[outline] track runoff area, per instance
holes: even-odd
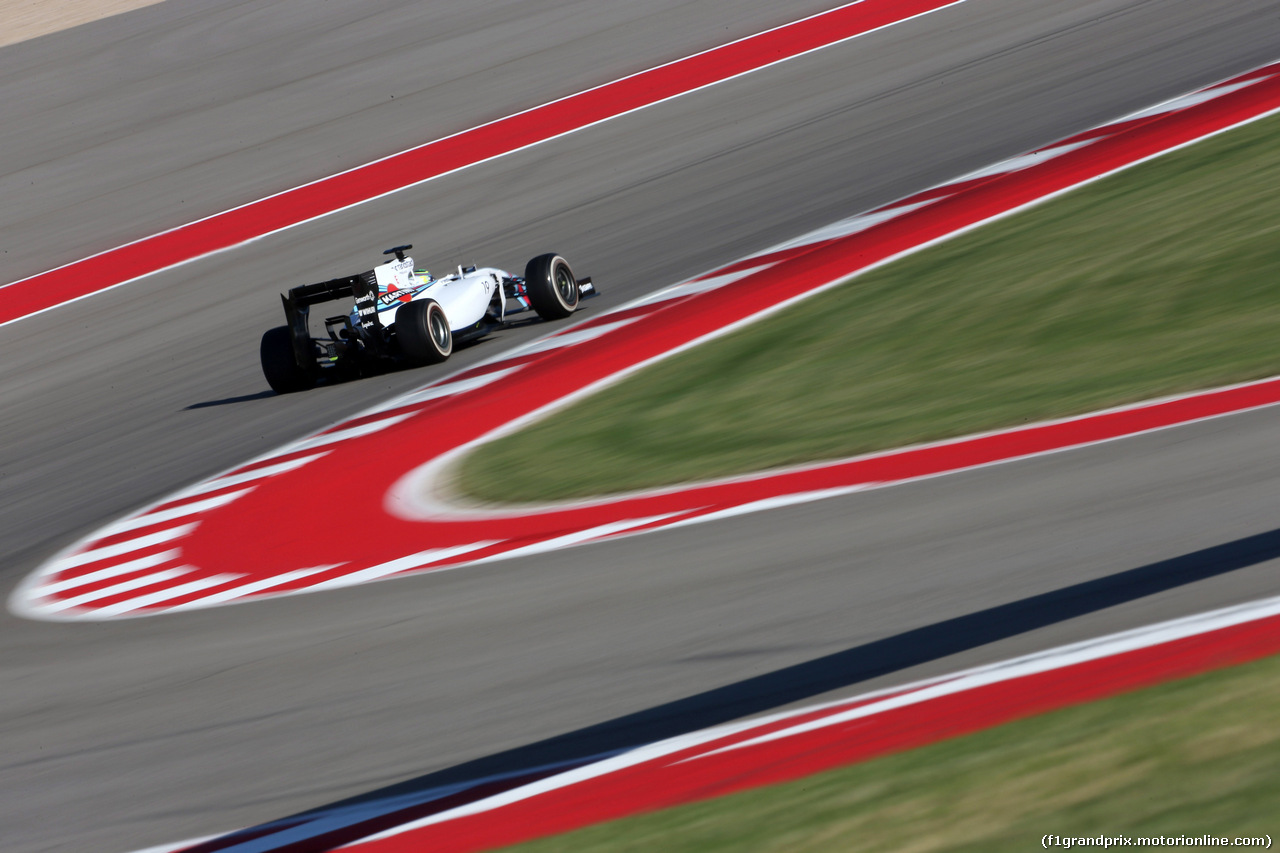
[[[9,605],[22,616],[59,620],[123,618],[244,602],[468,565],[746,513],[1072,448],[1280,403],[1280,377],[1055,421],[793,469],[557,506],[462,510],[433,499],[433,480],[458,455],[646,365],[762,317],[857,274],[1169,151],[1280,111],[1280,62],[1197,91],[826,228],[664,290],[431,384],[190,488],[106,527],[41,567],[16,591]],[[855,698],[690,734],[590,760],[310,813],[224,836],[155,849],[174,851],[271,851],[303,844],[364,851],[485,850],[602,821],[793,778],[1083,701],[1280,652],[1280,597],[1190,617]],[[371,497],[361,512],[381,517],[379,541],[318,543],[291,535],[289,520],[301,512],[327,519],[334,510],[309,496],[324,494],[321,483]],[[412,470],[381,474],[360,467],[375,442],[414,446],[428,433],[437,452]],[[780,283],[774,268],[785,261],[789,275]],[[755,288],[756,276],[770,276],[770,288]]]

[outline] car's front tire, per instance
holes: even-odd
[[[576,310],[580,297],[580,289],[569,265],[562,256],[552,253],[533,258],[526,266],[525,275],[526,292],[534,310],[545,320],[556,320],[568,317]]]
[[[289,327],[282,326],[270,329],[262,336],[260,347],[260,357],[263,373],[270,387],[279,394],[291,393],[311,389],[316,383],[316,376],[314,371],[305,370],[296,363]]]
[[[401,352],[407,360],[416,365],[436,364],[445,361],[452,353],[453,341],[448,319],[439,303],[429,298],[411,302],[399,308],[396,315],[395,330]]]

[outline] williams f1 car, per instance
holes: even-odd
[[[577,309],[580,299],[596,294],[590,278],[576,278],[567,262],[558,254],[545,254],[528,261],[523,278],[495,268],[458,267],[457,272],[437,279],[424,269],[416,269],[412,258],[404,254],[413,246],[405,244],[383,252],[396,257],[373,270],[293,288],[281,296],[287,324],[265,332],[260,348],[261,365],[269,386],[279,394],[309,389],[324,377],[343,378],[382,372],[398,364],[416,366],[442,362],[450,356],[455,344],[473,340],[522,318],[530,310],[545,320],[565,319]],[[353,298],[350,312],[325,319],[325,337],[312,337],[308,314],[312,304]]]

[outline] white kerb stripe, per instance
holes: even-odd
[[[781,495],[737,505],[683,519],[664,525],[664,530],[695,525],[717,520],[810,502],[814,502],[855,493],[877,487],[884,484],[873,482],[827,489]]]
[[[765,255],[790,249],[799,248],[810,244],[852,235],[939,201],[946,196],[936,196],[922,201],[900,205],[874,212],[853,216],[808,233],[789,241],[777,245],[760,255]]]
[[[646,518],[634,519],[610,523],[587,529],[502,552],[486,559],[485,561],[503,559],[531,555],[584,543],[619,533],[628,530],[684,514],[688,511],[683,509],[679,512],[664,514]]]
[[[776,265],[776,260],[738,271],[713,275],[705,278],[697,278],[672,286],[636,301],[629,306],[623,306],[620,310],[630,307],[638,307],[688,296],[717,289],[733,283]]]
[[[466,816],[490,811],[546,793],[617,772],[626,768],[649,762],[666,754],[698,745],[701,732],[697,732],[627,751],[623,754],[558,774],[470,803],[370,835],[351,844],[352,848]]]
[[[97,609],[97,613],[105,616],[118,615],[157,603],[186,595],[203,589],[225,584],[244,577],[238,574],[221,574],[198,579],[190,582]]]
[[[177,500],[227,488],[289,472],[326,455],[329,451],[299,457],[274,464],[235,474],[231,474],[200,483],[178,492],[170,500]]]
[[[1140,111],[1125,117],[1121,122],[1131,121],[1163,114],[1205,103],[1263,81],[1268,78],[1263,77],[1234,83],[1182,96],[1152,107]]]
[[[1021,170],[1033,166],[1046,162],[1099,141],[1099,137],[1050,148],[1018,156],[967,174],[953,183],[959,183]]]
[[[136,578],[66,599],[46,603],[40,608],[48,612],[58,612],[136,589],[165,582],[189,573],[191,569],[187,567],[165,570]]]
[[[543,338],[513,352],[513,355],[524,356],[571,346],[600,337],[618,328],[628,325],[639,318],[629,317],[604,324],[596,325],[574,331],[569,331]]]
[[[52,568],[59,572],[77,566],[96,562],[149,547],[153,545],[181,538],[198,526],[198,522],[180,526],[111,545],[74,554],[57,561]]]
[[[422,389],[388,401],[376,407],[372,411],[382,411],[400,408],[454,395],[485,386],[505,377],[519,368],[519,364],[509,368],[501,369],[455,381],[448,381],[432,385]]]
[[[35,596],[48,596],[62,591],[131,572],[154,567],[175,559],[180,555],[180,550],[174,549],[146,556],[90,572],[54,582],[42,584],[35,590]]]
[[[344,441],[383,430],[411,417],[415,413],[409,412],[351,427],[317,435],[286,446],[267,458],[286,455]]]
[[[341,563],[292,571],[276,576],[241,585],[195,600],[174,606],[169,610],[176,611],[207,607],[244,597],[263,590],[272,588],[339,567]]]
[[[343,587],[367,582],[401,572],[419,568],[496,544],[500,540],[486,541],[448,548],[432,549],[390,561],[317,584],[308,589],[315,591]]]
[[[110,524],[97,534],[101,538],[130,530],[147,527],[200,513],[223,506],[252,491],[254,487],[241,489],[168,509],[129,518]]]

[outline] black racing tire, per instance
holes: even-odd
[[[568,317],[576,310],[580,297],[580,288],[566,260],[553,252],[534,258],[526,265],[525,276],[526,291],[533,308],[543,320],[556,320]]]
[[[453,339],[448,320],[441,305],[433,299],[424,299],[411,302],[401,307],[397,312],[394,327],[401,352],[407,360],[416,365],[436,364],[445,361],[452,353]]]
[[[317,378],[314,371],[305,370],[297,365],[289,327],[282,326],[269,329],[263,334],[260,345],[260,357],[263,373],[270,387],[279,394],[291,393],[306,390],[314,387]]]

